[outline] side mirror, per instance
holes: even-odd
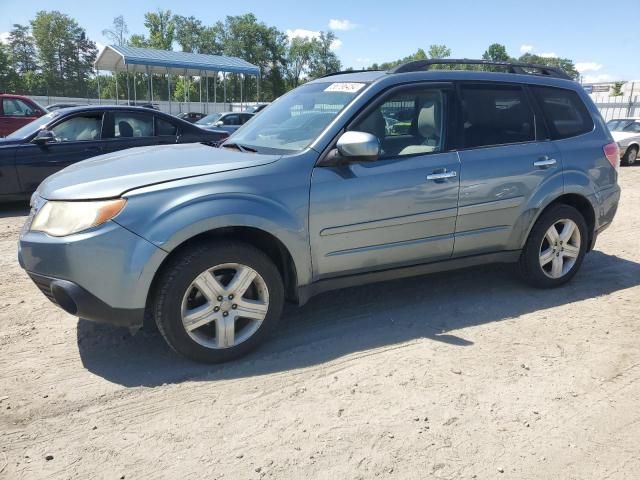
[[[351,131],[346,131],[338,140],[336,146],[339,154],[347,160],[358,161],[370,161],[377,160],[380,154],[380,142],[377,137],[367,132]]]
[[[56,142],[56,138],[54,133],[49,130],[40,130],[36,136],[30,142],[39,145],[44,145],[50,143]]]
[[[214,125],[214,126],[219,127],[224,125],[224,122],[222,121],[217,121]]]

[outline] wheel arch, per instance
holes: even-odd
[[[593,246],[595,238],[596,216],[596,212],[593,204],[586,196],[578,193],[571,192],[560,195],[540,209],[529,227],[526,235],[523,240],[523,246],[528,238],[534,225],[543,214],[555,205],[562,204],[568,205],[578,210],[585,220],[588,230],[588,246],[587,251],[591,250]]]
[[[251,245],[264,253],[273,261],[281,275],[285,289],[285,297],[288,301],[297,302],[298,281],[296,265],[290,252],[281,240],[274,235],[259,228],[247,226],[226,226],[205,231],[185,240],[174,248],[163,260],[155,273],[147,295],[146,308],[148,312],[158,286],[158,280],[164,271],[170,264],[173,259],[188,249],[201,244],[211,243],[217,240],[235,240]]]

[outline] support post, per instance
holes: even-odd
[[[127,91],[127,105],[130,105],[130,95],[129,74],[128,63],[126,66],[126,73]]]
[[[137,74],[134,70],[133,76],[133,80],[134,98],[134,104],[137,105]]]
[[[168,67],[167,69],[167,75],[168,93],[169,113],[170,115],[172,110],[171,105],[171,78],[170,73]]]
[[[262,73],[258,72],[257,79],[257,104],[259,104],[260,100],[260,82],[261,74]]]
[[[208,72],[209,71],[205,72],[206,84],[206,111],[205,113],[209,114],[209,87],[208,76]]]
[[[214,102],[215,108],[217,111],[217,94],[216,89],[217,85],[218,73],[216,70],[214,78]]]
[[[97,72],[97,78],[98,96],[98,104],[101,104],[101,97],[100,82],[100,78],[99,69]]]
[[[188,90],[187,75],[187,71],[185,68],[184,73],[183,79],[184,99],[185,109],[187,109],[187,94]]]
[[[226,72],[223,72],[223,82],[224,98],[224,102],[223,111],[226,111],[227,100],[226,85]]]
[[[116,105],[118,105],[118,74],[116,69],[115,74],[115,87]]]
[[[153,75],[154,74],[150,73],[150,86],[151,98],[151,102],[152,104],[154,99],[153,94]]]
[[[201,113],[203,113],[202,96],[202,71],[200,71],[199,80],[199,97],[200,107]]]
[[[240,111],[243,111],[243,86],[245,78],[244,74],[240,74]]]

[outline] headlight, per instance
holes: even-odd
[[[30,227],[31,231],[41,231],[53,236],[64,236],[79,232],[102,224],[116,216],[123,208],[126,202],[125,198],[101,201],[48,201],[36,214]]]

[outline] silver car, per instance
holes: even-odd
[[[143,147],[98,157],[71,166],[45,180],[32,197],[32,210],[19,242],[19,262],[50,300],[74,316],[136,329],[150,316],[172,349],[196,361],[220,362],[246,354],[275,330],[285,301],[303,305],[310,297],[326,290],[495,262],[516,263],[524,281],[538,288],[560,287],[574,277],[601,232],[610,225],[617,210],[619,149],[593,103],[583,89],[559,70],[534,65],[490,64],[506,72],[431,70],[435,61],[416,61],[385,71],[333,74],[308,83],[279,98],[217,148],[204,144]]]

